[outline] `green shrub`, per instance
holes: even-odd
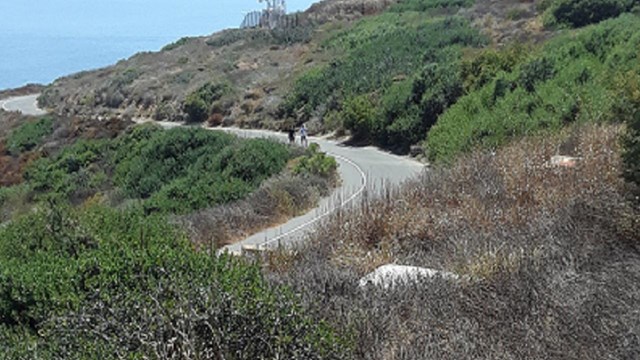
[[[231,152],[228,152],[223,155],[220,161],[224,169],[223,173],[230,177],[239,179],[253,186],[259,185],[264,180],[282,170],[286,164],[289,157],[289,152],[287,148],[270,140],[258,139],[245,141]]]
[[[407,83],[420,78],[423,68],[431,63],[442,64],[442,69],[449,69],[448,62],[458,64],[457,60],[461,55],[460,47],[484,44],[484,38],[469,26],[467,21],[458,17],[442,17],[432,14],[427,10],[444,6],[457,6],[464,3],[430,1],[412,1],[399,3],[380,15],[366,18],[358,22],[353,28],[331,36],[323,45],[327,51],[334,51],[340,55],[329,64],[309,70],[297,79],[283,106],[283,115],[307,120],[313,116],[330,117],[329,122],[343,124],[345,128],[350,129],[356,140],[370,142],[401,152],[407,152],[410,145],[424,138],[426,131],[436,119],[431,114],[442,112],[459,86],[445,83],[458,78],[457,70],[453,68],[433,82],[439,82],[441,87],[427,95],[431,100],[420,98],[416,100],[408,96],[403,98],[398,97],[398,82],[407,90]],[[405,105],[409,105],[405,111],[395,111]],[[398,100],[398,105],[389,103]]]
[[[422,121],[421,128],[421,133],[425,134],[428,129],[436,123],[438,117],[444,110],[457,101],[457,100],[463,93],[463,85],[458,70],[458,64],[453,59],[447,62],[436,63],[430,64],[424,67],[420,75],[414,82],[412,94],[415,103],[417,103],[420,109]],[[409,140],[413,143],[417,142],[416,138]]]
[[[426,54],[432,54],[452,45],[478,45],[484,41],[462,18],[430,19],[428,15],[417,13],[406,15],[395,13],[386,13],[379,16],[363,20],[356,25],[355,29],[339,34],[328,41],[324,47],[338,50],[345,54],[327,66],[314,69],[303,75],[297,80],[284,106],[291,116],[301,111],[306,117],[322,105],[328,104],[336,98],[341,100],[348,96],[359,95],[388,88],[397,76],[404,76],[419,70]]]
[[[616,17],[623,13],[631,10],[636,0],[557,0],[550,5],[546,11],[545,25],[550,26],[555,24],[566,25],[573,27],[580,27],[599,22],[611,18]]]
[[[7,138],[7,147],[10,153],[14,155],[17,155],[23,152],[30,151],[42,143],[43,138],[49,135],[53,132],[53,128],[54,122],[53,118],[47,116],[34,121],[27,122],[12,131]]]
[[[234,259],[195,252],[183,234],[179,232],[162,216],[146,216],[136,209],[125,212],[99,207],[91,207],[75,210],[53,207],[38,210],[0,229],[0,339],[4,357],[20,354],[26,358],[76,358],[91,359],[176,357],[189,358],[215,354],[221,358],[250,359],[263,358],[312,359],[344,359],[347,354],[344,344],[327,325],[316,322],[304,313],[297,298],[286,289],[271,287],[263,278],[258,267]],[[163,346],[171,339],[172,350]]]
[[[183,108],[189,117],[189,121],[194,122],[203,122],[208,118],[214,108],[215,102],[223,98],[223,96],[228,95],[231,91],[229,84],[221,84],[207,83],[186,97]]]
[[[519,45],[512,45],[499,51],[491,49],[483,51],[479,54],[470,59],[466,59],[461,62],[460,67],[461,76],[465,91],[468,92],[477,90],[495,79],[496,75],[500,72],[510,72],[529,55],[529,51],[526,47]]]
[[[188,170],[199,157],[205,155],[207,148],[213,155],[232,143],[231,136],[215,133],[209,133],[192,129],[174,129],[176,130],[152,132],[149,138],[138,142],[124,138],[123,142],[131,142],[136,151],[119,153],[115,160],[116,165],[116,183],[122,187],[130,197],[148,198],[169,182],[182,175]]]
[[[319,146],[313,142],[307,149],[305,155],[298,159],[298,161],[294,169],[294,173],[300,175],[317,175],[326,178],[335,179],[338,165],[335,159],[325,153],[319,151]]]
[[[203,122],[208,118],[210,109],[210,105],[197,95],[191,94],[186,99],[183,108],[185,112],[189,117],[190,122]]]
[[[435,62],[425,65],[414,79],[401,82],[390,87],[383,97],[381,109],[385,125],[381,127],[376,137],[376,142],[388,148],[401,153],[409,152],[410,146],[422,140],[428,131],[436,122],[440,114],[457,100],[463,93],[463,84],[459,69],[458,54],[454,52],[449,54],[442,54],[442,58]]]
[[[551,41],[525,61],[518,61],[519,65],[497,73],[494,79],[478,89],[471,91],[443,114],[429,133],[426,144],[430,158],[435,161],[450,161],[458,154],[478,146],[495,148],[516,137],[533,134],[542,131],[554,131],[573,122],[602,121],[616,120],[616,108],[620,101],[613,81],[619,73],[627,71],[637,62],[637,50],[640,45],[640,18],[628,15],[587,28],[576,35],[567,35]]]
[[[539,59],[535,59],[521,66],[518,80],[518,84],[528,92],[534,92],[536,84],[552,79],[555,74],[554,65],[552,60],[543,57]]]
[[[209,154],[216,154],[234,141],[232,136],[220,133],[207,132],[202,130],[180,128],[169,131],[156,131],[152,130],[143,134],[133,133],[121,139],[119,143],[124,144],[124,149],[131,148],[131,151],[118,153],[114,160],[116,167],[116,182],[131,197],[147,198],[159,190],[166,184],[184,175],[200,157]]]
[[[616,111],[617,116],[627,124],[627,133],[624,139],[624,148],[623,159],[625,166],[624,176],[628,181],[640,186],[640,66],[636,66],[636,69],[621,74],[615,83],[619,102]]]
[[[377,114],[376,109],[374,104],[368,95],[362,95],[351,98],[345,100],[341,114],[344,126],[351,131],[354,138],[360,140],[369,138],[378,131]]]
[[[166,131],[143,127],[122,138],[117,148],[117,153],[112,161],[116,165],[115,172],[115,183],[122,188],[129,197],[149,200],[145,207],[150,211],[186,212],[208,206],[239,199],[253,190],[264,180],[282,171],[290,156],[287,146],[271,141],[258,139],[252,140],[242,140],[228,134],[197,129],[178,128]]]
[[[282,144],[265,140],[242,140],[232,135],[192,128],[178,128],[166,131],[155,125],[142,125],[134,128],[115,140],[99,141],[80,141],[63,149],[55,156],[41,158],[30,165],[25,173],[25,179],[36,195],[36,200],[53,199],[64,199],[79,203],[96,194],[116,189],[127,198],[141,200],[148,211],[176,212],[183,213],[209,206],[239,199],[255,189],[265,180],[283,170],[291,155],[288,148]]]
[[[417,104],[413,101],[413,96],[414,80],[408,79],[403,81],[395,83],[386,90],[380,101],[380,113],[379,117],[383,123],[380,127],[380,131],[375,136],[377,142],[386,146],[398,149],[403,147],[406,144],[411,144],[411,138],[415,132],[421,133],[419,129],[421,121]]]
[[[189,37],[183,37],[176,41],[165,46],[160,50],[163,52],[170,51],[176,49],[185,45],[192,41],[195,38]]]
[[[202,157],[221,152],[224,148],[232,144],[233,136],[221,133],[208,132],[203,130],[178,128],[167,131],[152,132],[149,138],[138,142],[132,141],[137,151],[120,152],[114,162],[117,163],[115,181],[130,196],[136,198],[147,198],[167,184],[186,175],[198,160]],[[126,139],[121,140],[126,143],[131,140]]]
[[[104,141],[89,141],[83,140],[65,148],[53,157],[46,157],[39,159],[30,165],[25,172],[24,178],[32,188],[41,198],[70,198],[82,194],[89,195],[99,190],[107,181],[104,176],[104,162],[100,160],[108,150],[108,143]]]
[[[309,115],[318,107],[326,101],[337,86],[333,79],[329,79],[325,69],[323,68],[315,68],[306,72],[296,80],[291,93],[288,96],[283,106],[285,112],[292,117],[298,113],[302,113],[304,117],[303,120],[307,120]]]

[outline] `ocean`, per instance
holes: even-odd
[[[178,39],[165,36],[161,37],[119,36],[62,36],[34,34],[22,35],[9,35],[0,33],[0,90],[19,87],[29,83],[38,83],[47,84],[59,77],[72,74],[81,71],[104,67],[143,51],[158,51],[165,45]]]
[[[156,51],[183,36],[195,36],[209,34],[221,29],[239,26],[246,12],[263,8],[265,4],[260,4],[253,0],[193,0],[187,1],[165,0],[72,0],[20,1],[1,0],[0,7],[2,18],[0,25],[0,89],[14,88],[30,83],[49,83],[59,77],[82,71],[108,66],[142,51]],[[290,11],[303,10],[312,4],[314,0],[288,0],[287,4]]]

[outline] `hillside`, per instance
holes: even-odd
[[[212,83],[229,88],[207,112],[207,117],[217,124],[278,128],[285,117],[298,123],[311,119],[305,114],[284,112],[283,104],[294,89],[295,81],[308,71],[320,68],[339,58],[346,51],[336,46],[335,40],[348,32],[363,16],[374,17],[396,2],[388,0],[370,1],[343,0],[337,1],[327,0],[315,4],[304,13],[290,15],[289,25],[273,31],[257,29],[227,30],[209,36],[182,39],[156,53],[141,53],[108,68],[73,75],[59,79],[47,88],[40,103],[63,115],[102,118],[114,117],[128,119],[139,117],[161,120],[182,121],[189,118],[184,106],[188,96],[206,84]],[[472,7],[461,11],[461,15],[470,19],[474,25],[494,38],[496,43],[533,38],[540,34],[528,24],[536,17],[535,3],[518,4],[522,10],[517,21],[511,21],[505,12],[496,9],[509,8],[509,1],[490,2],[481,0]],[[468,2],[436,3],[425,8],[410,9],[413,17],[406,23],[418,21],[440,21],[453,15]],[[325,123],[329,114],[320,112],[312,114],[316,130],[331,129]],[[398,63],[390,71],[389,78],[411,75]],[[431,37],[439,35],[433,29],[423,29],[424,36]]]
[[[369,1],[363,8],[358,0],[346,1],[326,1],[316,4],[304,13],[291,15],[291,27],[272,31],[260,29],[226,30],[209,36],[194,38],[184,38],[156,53],[140,53],[113,66],[95,71],[85,72],[58,79],[46,91],[40,103],[64,115],[95,117],[114,117],[125,118],[140,117],[176,121],[184,120],[183,103],[188,95],[207,83],[212,82],[230,85],[232,90],[218,110],[228,124],[242,124],[263,125],[269,120],[277,118],[278,107],[286,93],[287,86],[298,72],[315,64],[326,62],[328,57],[318,57],[317,42],[331,25],[340,26],[362,16],[361,11],[367,14],[376,13],[388,5],[389,1]]]
[[[455,359],[640,359],[640,36],[639,0],[412,0],[390,1],[327,0],[289,18],[286,27],[273,30],[229,30],[206,37],[181,40],[160,52],[141,54],[108,68],[63,78],[46,88],[40,101],[55,113],[33,118],[0,110],[0,306],[0,359],[195,359],[390,360]],[[335,183],[336,161],[312,145],[305,150],[266,140],[244,139],[194,126],[167,130],[149,124],[138,126],[127,120],[138,117],[201,123],[280,128],[306,123],[312,131],[331,131],[349,138],[334,145],[362,154],[370,144],[400,153],[413,152],[432,163],[422,174],[398,186],[362,179],[358,200],[316,219],[298,246],[267,249],[236,258],[215,251],[221,246],[307,209]],[[393,164],[407,160],[391,156],[369,160],[378,172],[399,173]],[[415,269],[410,276],[369,279],[387,266]]]

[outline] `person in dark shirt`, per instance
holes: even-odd
[[[295,142],[295,130],[294,128],[290,128],[288,131],[288,135],[289,143],[293,145]]]
[[[301,141],[301,145],[305,147],[309,146],[308,145],[307,136],[307,130],[304,124],[303,124],[300,130]]]

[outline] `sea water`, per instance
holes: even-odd
[[[47,84],[59,77],[72,74],[81,71],[104,67],[143,51],[158,51],[165,45],[177,39],[165,36],[150,37],[146,36],[59,36],[42,34],[10,35],[0,33],[0,90],[19,87],[29,83],[36,83]]]
[[[188,1],[168,0],[68,0],[18,1],[0,0],[0,89],[13,88],[30,83],[49,83],[59,77],[82,71],[108,66],[142,51],[157,51],[167,44],[187,35],[194,36],[210,34],[221,29],[239,26],[245,12],[260,9],[265,5],[252,0],[192,0]],[[291,0],[287,2],[290,11],[302,10],[311,5],[315,0]]]

